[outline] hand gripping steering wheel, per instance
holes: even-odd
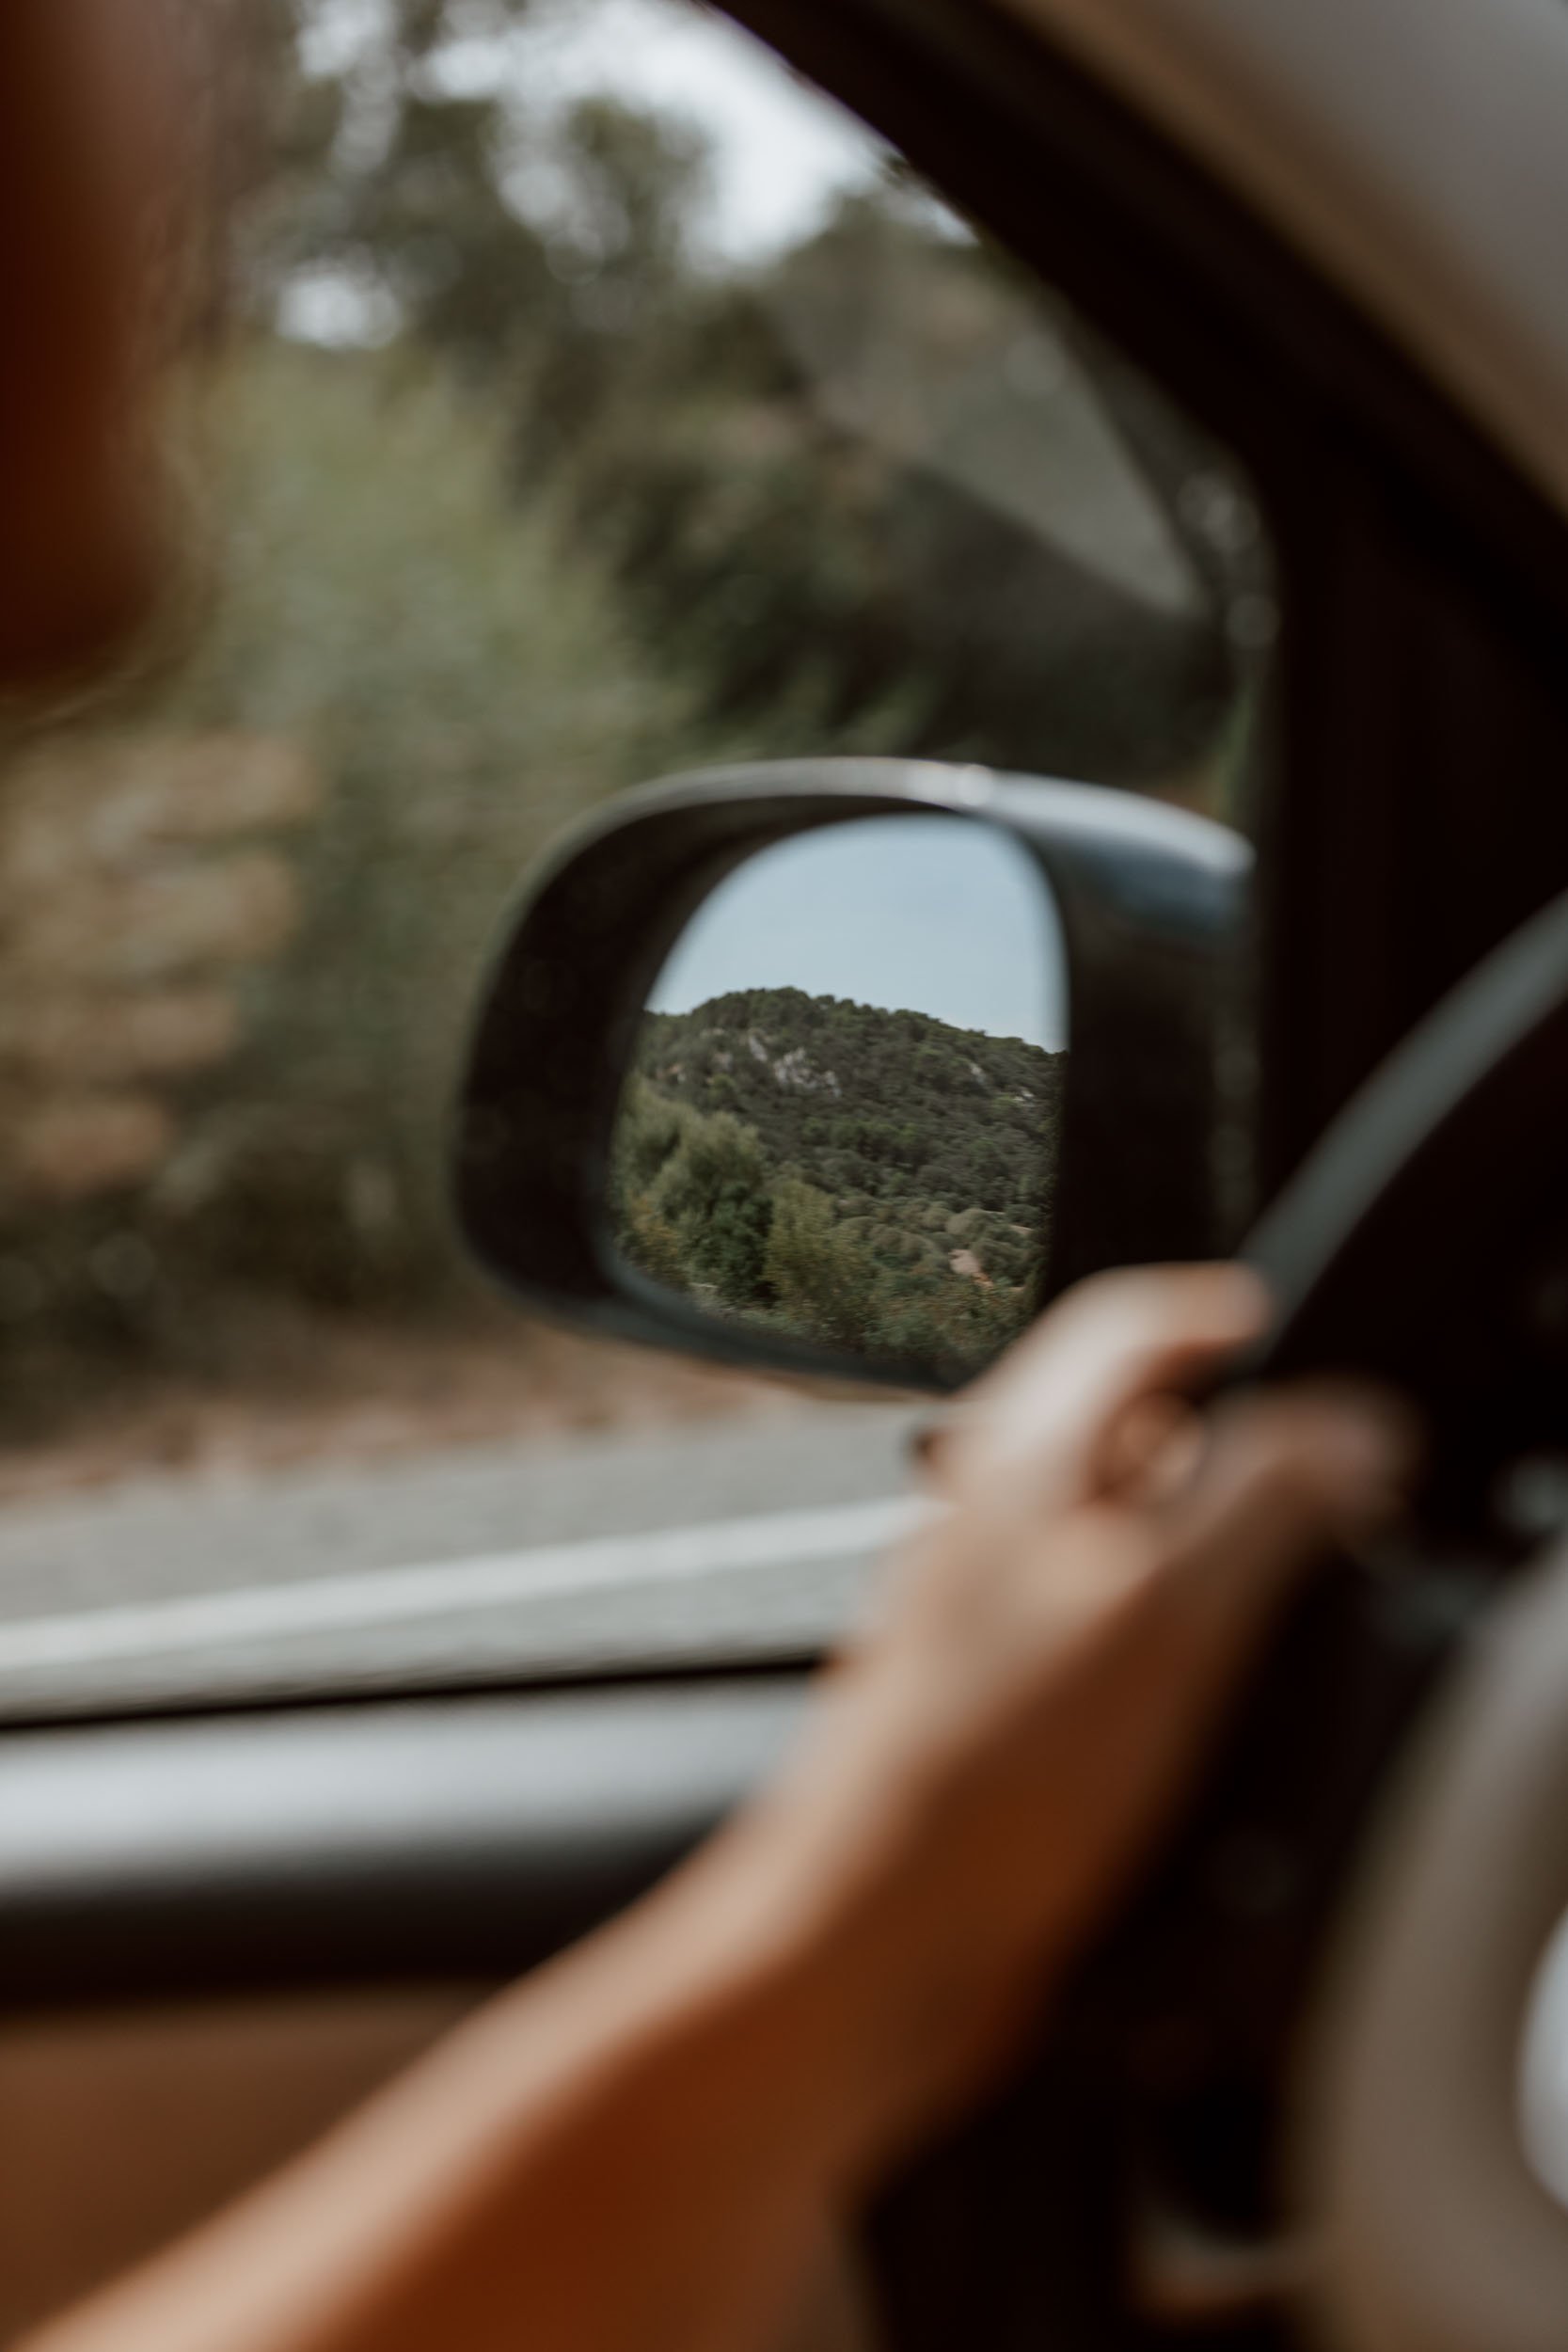
[[[1517,2120],[1518,2054],[1529,1985],[1568,1896],[1568,1565],[1530,1570],[1568,1506],[1568,898],[1533,919],[1444,1003],[1366,1086],[1257,1231],[1246,1252],[1272,1279],[1282,1318],[1247,1379],[1347,1372],[1388,1380],[1415,1397],[1430,1430],[1430,1469],[1405,1536],[1372,1558],[1338,1561],[1302,1595],[1236,1710],[1200,1799],[1126,1916],[1087,1962],[1033,2062],[1001,2101],[895,2189],[871,2228],[892,2352],[1105,2352],[1108,2346],[1342,2344],[1352,2352],[1535,2352],[1568,2345],[1568,2220],[1529,2167]]]

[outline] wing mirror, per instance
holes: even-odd
[[[1178,809],[1107,789],[912,762],[832,759],[719,771],[631,793],[569,838],[533,881],[506,929],[473,1044],[457,1116],[455,1189],[462,1230],[483,1264],[529,1304],[584,1327],[754,1365],[946,1391],[981,1370],[1067,1281],[1115,1263],[1210,1254],[1229,1245],[1246,1219],[1244,1056],[1237,1047],[1249,851],[1237,834]]]

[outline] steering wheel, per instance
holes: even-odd
[[[1385,1811],[1381,1857],[1348,1928],[1318,2045],[1316,2078],[1306,2085],[1298,2190],[1320,2233],[1316,2296],[1346,2352],[1546,2352],[1568,2341],[1568,2216],[1530,2160],[1519,2090],[1526,2020],[1544,1955],[1568,1909],[1568,1553],[1558,1552],[1491,1615],[1414,1746],[1404,1789]],[[1562,2052],[1541,2049],[1540,2059],[1560,2073]]]
[[[895,2187],[870,2228],[890,2351],[1103,2352],[1108,2345],[1297,2345],[1309,2302],[1354,2352],[1529,2352],[1568,2342],[1568,2221],[1529,2167],[1515,2115],[1518,2048],[1528,1988],[1568,1888],[1568,1564],[1532,1579],[1528,1564],[1568,1516],[1568,1133],[1558,1093],[1568,1069],[1568,898],[1535,917],[1436,1009],[1351,1104],[1247,1246],[1282,1305],[1276,1331],[1242,1375],[1256,1382],[1345,1372],[1390,1381],[1416,1399],[1429,1428],[1430,1469],[1404,1536],[1370,1558],[1338,1560],[1303,1593],[1226,1728],[1201,1797],[1126,1915],[1088,1960],[1029,2066],[990,2110]],[[1312,2029],[1325,1975],[1338,1986],[1332,2024]]]

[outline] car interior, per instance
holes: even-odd
[[[1238,1379],[1378,1375],[1418,1402],[1430,1464],[1407,1525],[1305,1590],[1234,1711],[1198,1800],[1004,2094],[915,2161],[823,2258],[784,2352],[1342,2344],[1348,2352],[1532,2352],[1568,2330],[1562,1840],[1567,1275],[1558,1083],[1568,1029],[1568,302],[1556,220],[1568,199],[1568,14],[1547,0],[1251,8],[1237,0],[561,0],[445,12],[297,0],[258,49],[273,97],[234,195],[242,287],[233,351],[194,355],[224,385],[238,593],[157,676],[21,750],[1,871],[47,875],[46,785],[142,927],[117,986],[166,980],[225,1042],[139,1063],[143,1116],[0,1219],[0,1307],[19,1367],[0,1387],[0,2337],[8,2342],[264,2176],[482,2000],[650,1888],[772,1770],[910,1498],[919,1432],[1070,1281],[1112,1265],[1240,1252],[1269,1277],[1279,1321]],[[385,1401],[424,1232],[482,1307],[484,1359],[614,1366],[624,1406],[541,1404],[495,1487],[434,1341],[403,1404]],[[254,1425],[319,1419],[328,1328],[356,1346],[320,1454],[167,1436],[177,1383],[224,1397],[283,1295],[311,1306]],[[120,1416],[41,1469],[57,1370]],[[178,762],[203,756],[234,781],[230,815],[192,818]],[[434,1485],[399,1484],[418,1444],[450,1448]],[[778,1440],[765,1505],[736,1482]],[[541,650],[514,654],[523,577]]]

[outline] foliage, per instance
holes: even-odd
[[[925,1361],[950,1373],[972,1370],[993,1355],[1036,1310],[1047,1258],[1064,1055],[958,1028],[921,1013],[876,1009],[791,989],[733,992],[681,1015],[649,1014],[617,1118],[611,1202],[622,1248],[643,1272],[710,1307],[889,1361]]]
[[[433,64],[467,19],[429,0],[388,0],[379,39],[332,72],[302,76],[287,9],[275,10],[270,83],[292,167],[270,193],[249,247],[249,301],[261,311],[305,272],[334,272],[380,298],[401,339],[434,355],[506,419],[515,496],[547,483],[570,502],[575,531],[610,564],[646,642],[690,677],[710,718],[742,729],[764,723],[801,751],[845,747],[985,759],[1005,767],[1167,784],[1204,759],[1235,691],[1239,664],[1228,616],[1258,601],[1260,543],[1245,497],[1205,440],[1009,263],[940,215],[899,167],[849,194],[797,247],[717,270],[702,257],[710,177],[702,137],[687,121],[596,94],[541,107],[526,94],[530,62],[546,78],[549,50],[527,43],[562,12],[512,5],[518,77],[478,95],[445,87]],[[1187,576],[1185,599],[1145,582],[1151,548],[1109,570],[1097,559],[1132,501]]]
[[[955,756],[1179,788],[1238,765],[1220,722],[1240,676],[1238,613],[1259,598],[1261,547],[1244,494],[1212,450],[1034,287],[890,171],[849,196],[793,248],[720,262],[704,245],[710,158],[686,119],[600,97],[534,104],[519,80],[474,94],[440,70],[458,36],[548,24],[546,0],[388,0],[362,13],[303,0],[231,0],[258,135],[231,139],[223,176],[242,183],[228,339],[210,317],[191,351],[192,470],[209,524],[212,599],[191,660],[134,711],[135,762],[175,773],[195,745],[257,745],[312,778],[312,808],[261,845],[233,778],[214,777],[208,849],[163,839],[137,879],[166,912],[166,880],[216,916],[219,862],[291,913],[265,948],[210,939],[206,1007],[177,1070],[166,1057],[133,1135],[104,1082],[60,1143],[56,1068],[26,1075],[51,1111],[50,1166],[89,1170],[96,1192],[66,1216],[11,1200],[0,1234],[0,1318],[47,1336],[82,1320],[199,1354],[228,1287],[404,1310],[445,1297],[459,1277],[444,1204],[446,1111],[488,944],[520,871],[563,818],[629,782],[717,757],[852,751]],[[770,1069],[797,1052],[840,1089],[779,1082],[745,1046],[651,1024],[661,1070],[629,1098],[622,1171],[625,1247],[655,1277],[850,1343],[972,1362],[1027,1308],[1047,1231],[1059,1065],[1015,1041],[958,1038],[916,1015],[784,1000],[719,1008],[710,1025],[764,1033]],[[1107,567],[1112,473],[1195,584],[1186,603],[1148,594],[1137,555]],[[124,715],[76,718],[55,745],[61,771],[98,772],[126,751]],[[307,295],[356,316],[335,352],[291,343]],[[82,996],[75,969],[52,976],[70,1009]],[[363,20],[357,52],[325,34]]]
[[[449,1102],[490,941],[521,869],[570,813],[644,774],[702,755],[690,697],[641,658],[604,571],[568,541],[547,500],[518,512],[499,501],[496,427],[429,367],[403,355],[334,357],[264,346],[238,353],[214,398],[225,471],[214,487],[216,595],[194,660],[140,724],[144,763],[170,765],[183,740],[255,739],[294,747],[328,786],[294,852],[299,918],[292,943],[245,984],[243,1047],[185,1093],[177,1142],[148,1183],[74,1220],[51,1218],[47,1252],[25,1221],[13,1229],[12,1251],[49,1264],[49,1284],[62,1294],[110,1235],[137,1236],[161,1272],[134,1303],[144,1321],[210,1274],[346,1301],[431,1295],[453,1279],[443,1168]],[[113,736],[86,724],[55,750],[67,770],[101,759]],[[227,789],[222,771],[208,779],[215,809]]]
[[[888,1010],[784,987],[733,992],[683,1014],[647,1014],[637,1057],[641,1075],[673,1103],[733,1113],[756,1131],[772,1165],[798,1164],[817,1183],[869,1211],[903,1201],[944,1210],[953,1241],[974,1241],[974,1218],[1016,1209],[1037,1222],[1049,1206],[1064,1057],[1027,1042],[959,1028],[915,1010]]]

